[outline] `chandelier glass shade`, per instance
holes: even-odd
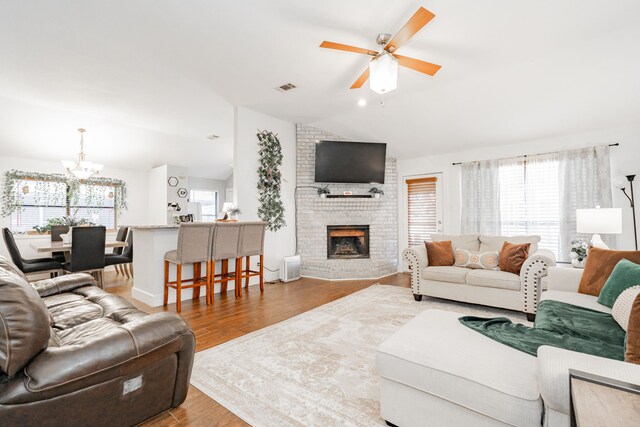
[[[78,161],[72,161],[66,160],[60,161],[69,174],[79,179],[84,180],[89,178],[99,173],[103,168],[102,164],[93,163],[86,160],[86,155],[84,152],[84,144],[83,135],[86,130],[81,128],[77,130],[80,132],[80,152],[78,155]]]
[[[397,89],[398,60],[395,57],[386,51],[384,50],[372,60],[369,65],[370,77],[370,88],[377,93],[381,94]]]

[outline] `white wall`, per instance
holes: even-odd
[[[235,116],[234,180],[234,195],[237,205],[242,211],[241,220],[258,220],[257,212],[258,206],[257,174],[258,164],[258,141],[256,135],[258,129],[271,131],[278,134],[284,157],[281,171],[283,175],[282,192],[282,198],[285,209],[285,218],[287,225],[276,232],[267,231],[265,241],[265,267],[272,270],[279,269],[283,256],[294,255],[295,243],[294,204],[294,194],[296,182],[296,148],[295,125],[242,107],[236,107]],[[279,272],[271,272],[265,269],[265,276],[267,280],[274,280],[279,278]]]
[[[127,199],[128,209],[121,212],[117,222],[121,225],[133,225],[148,224],[148,173],[144,172],[115,169],[106,166],[101,173],[102,176],[124,180],[127,186]],[[64,173],[62,165],[58,162],[7,157],[0,156],[0,188],[4,188],[5,172],[12,169],[30,172],[51,173]],[[30,243],[39,237],[24,236],[26,237],[17,236],[17,242],[25,258],[30,258],[38,256],[30,247]],[[0,228],[9,227],[10,223],[10,217],[0,217]],[[0,246],[0,255],[8,256],[3,242]]]
[[[615,176],[640,173],[640,126],[627,126],[578,134],[559,136],[495,147],[486,147],[444,155],[398,160],[399,194],[402,194],[403,178],[408,176],[442,172],[443,176],[443,211],[444,233],[455,234],[460,232],[460,166],[453,166],[452,162],[461,162],[492,159],[578,148],[620,142],[620,147],[611,147],[611,158],[612,184],[615,184]],[[614,187],[612,191],[614,207],[621,207],[623,211],[623,234],[617,237],[617,249],[634,249],[632,215],[629,203],[620,190]],[[401,197],[398,211],[400,216],[399,241],[403,242],[406,231],[406,215],[404,211],[404,201]],[[640,201],[640,175],[636,180],[636,196]],[[403,263],[399,261],[399,268],[403,268]]]

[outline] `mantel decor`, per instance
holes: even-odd
[[[19,188],[22,181],[27,180],[36,181],[34,197],[37,203],[45,206],[61,204],[59,199],[66,193],[71,208],[78,206],[80,194],[80,184],[88,185],[85,190],[85,201],[86,205],[101,206],[103,199],[99,197],[95,186],[106,186],[113,187],[114,206],[117,213],[127,209],[126,193],[126,183],[121,180],[104,177],[94,177],[84,180],[70,179],[66,174],[52,174],[12,170],[5,172],[5,183],[2,198],[2,216],[5,217],[22,210],[22,194],[26,194],[24,188]]]
[[[259,143],[259,157],[258,180],[257,187],[259,191],[259,202],[258,215],[260,219],[266,222],[267,229],[271,231],[276,231],[286,225],[284,214],[285,211],[281,197],[281,182],[282,178],[280,170],[283,160],[283,156],[280,141],[275,133],[268,131],[262,131],[258,130],[257,136]]]

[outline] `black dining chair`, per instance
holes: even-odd
[[[105,265],[105,250],[106,230],[104,226],[94,226],[90,227],[72,227],[71,260],[63,265],[66,272],[85,272],[93,274],[102,288],[103,286],[103,272]]]
[[[105,266],[109,266],[113,265],[117,268],[120,267],[125,275],[129,278],[133,278],[133,269],[132,265],[133,259],[133,232],[129,231],[127,238],[127,246],[120,248],[123,252],[120,254],[106,254],[105,259]]]
[[[50,233],[51,238],[51,242],[62,242],[62,235],[69,233],[69,226],[60,226],[52,225]],[[52,252],[52,258],[57,261],[63,263],[67,261],[64,252]]]
[[[57,275],[63,273],[63,265],[52,258],[25,259],[22,257],[13,235],[8,228],[3,228],[3,237],[4,241],[13,263],[26,275],[45,273],[49,273],[52,275]]]
[[[124,267],[122,267],[120,263],[111,264],[107,263],[107,258],[109,258],[123,254],[123,247],[114,247],[111,253],[105,254],[105,260],[106,266],[114,265],[117,274],[127,274]],[[130,227],[120,227],[117,232],[116,237],[116,241],[126,241],[127,237],[130,232]]]

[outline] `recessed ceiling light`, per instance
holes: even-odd
[[[359,101],[358,99],[357,105],[361,107],[363,107],[367,105],[367,101],[364,99],[360,99]]]
[[[214,140],[219,138],[219,136],[214,134],[212,134],[206,137],[206,138],[210,140]]]

